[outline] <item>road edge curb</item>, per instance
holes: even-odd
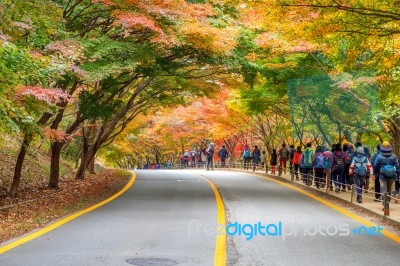
[[[136,174],[133,172],[131,172],[131,177],[128,183],[119,191],[113,195],[106,199],[83,210],[79,211],[61,219],[56,222],[49,225],[37,231],[27,235],[3,246],[0,245],[0,255],[10,250],[28,242],[53,230],[77,218],[98,208],[114,200],[126,192],[132,186],[136,179]]]

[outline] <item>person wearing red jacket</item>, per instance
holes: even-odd
[[[298,146],[295,153],[294,154],[293,161],[294,173],[296,177],[296,180],[299,181],[299,172],[301,171],[300,166],[300,162],[302,154],[301,146]]]

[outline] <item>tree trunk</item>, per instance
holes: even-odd
[[[14,172],[13,181],[9,191],[10,196],[13,197],[17,197],[19,187],[21,179],[22,174],[22,170],[23,164],[27,150],[30,144],[32,139],[32,135],[25,135],[24,140],[19,153],[18,156],[15,167]]]
[[[20,183],[22,175],[22,169],[25,157],[28,149],[32,141],[33,137],[34,136],[30,133],[26,133],[19,153],[17,159],[14,171],[13,181],[9,191],[9,193],[11,197],[15,197],[17,196]],[[52,117],[51,113],[46,112],[42,116],[37,123],[38,125],[42,125],[46,124],[48,120]]]
[[[75,178],[75,179],[82,180],[84,179],[88,161],[88,152],[89,148],[88,144],[87,139],[85,136],[83,139],[83,143],[82,147],[80,164],[77,171]]]
[[[63,143],[57,142],[53,142],[51,146],[51,156],[50,175],[50,179],[48,185],[49,188],[58,188],[59,176],[59,167],[61,155],[61,151],[62,149]]]
[[[391,133],[393,139],[392,148],[393,146],[393,151],[399,158],[400,154],[400,131],[399,127],[400,123],[400,118],[396,118],[392,123],[392,129],[390,133]]]
[[[94,170],[95,162],[95,157],[93,157],[90,161],[88,166],[88,170],[90,174],[95,174],[95,168]]]

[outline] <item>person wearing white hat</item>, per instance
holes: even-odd
[[[362,193],[363,189],[362,188],[364,185],[368,176],[373,174],[372,173],[372,166],[369,160],[365,155],[364,148],[360,146],[360,147],[357,148],[357,155],[353,157],[349,170],[349,173],[354,175],[354,181],[356,185],[357,191],[357,201],[358,203],[362,203]]]

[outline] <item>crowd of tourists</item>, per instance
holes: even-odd
[[[352,184],[356,186],[357,200],[361,204],[363,192],[368,193],[371,179],[374,183],[375,193],[375,201],[382,201],[382,195],[386,192],[398,201],[400,184],[399,179],[400,173],[399,160],[393,152],[392,147],[389,142],[385,141],[377,146],[377,152],[372,155],[367,147],[358,142],[354,146],[350,143],[342,144],[334,144],[329,148],[322,146],[312,147],[312,143],[307,143],[304,150],[299,146],[282,144],[279,149],[273,149],[271,153],[267,155],[266,151],[261,151],[257,145],[251,149],[249,145],[245,145],[241,154],[241,165],[244,170],[261,170],[271,174],[285,174],[289,172],[297,181],[301,181],[308,186],[314,185],[317,189],[329,186],[330,190],[337,193],[352,189]],[[198,151],[185,151],[180,158],[184,168],[197,167],[203,167],[207,170],[214,170],[214,157],[218,158],[220,167],[230,167],[229,154],[224,144],[218,151],[212,142],[208,147]]]

